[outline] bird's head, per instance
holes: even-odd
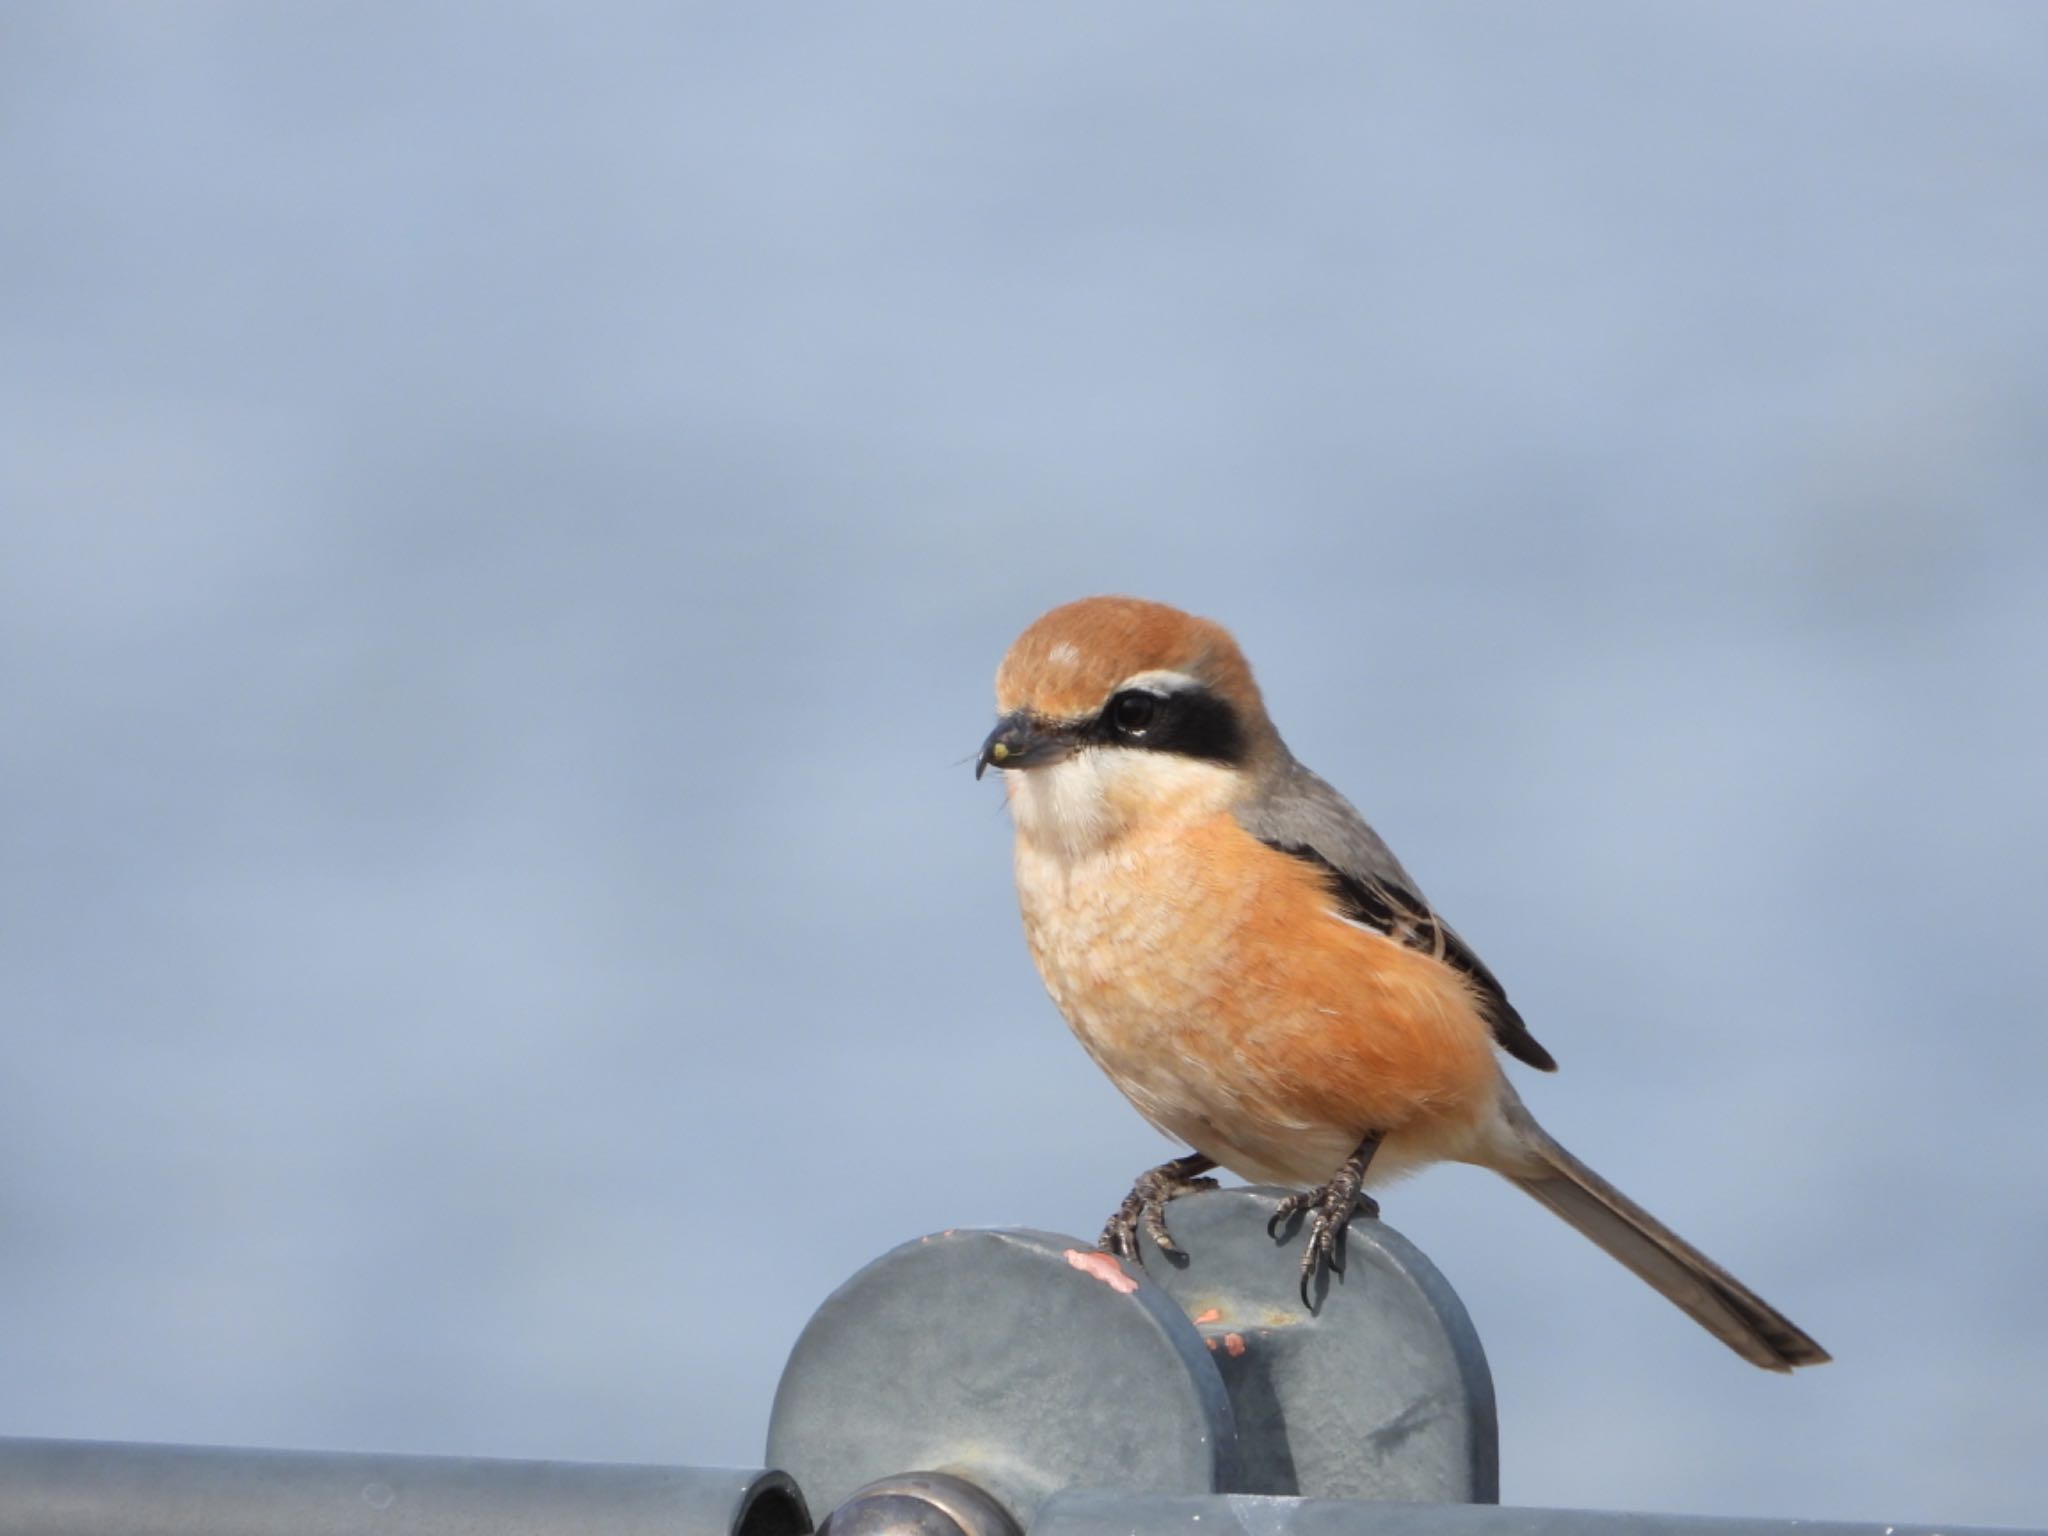
[[[992,766],[1003,770],[1020,834],[1077,853],[1106,842],[1142,818],[1221,809],[1247,791],[1257,770],[1282,750],[1249,667],[1231,635],[1219,625],[1166,605],[1127,597],[1091,597],[1057,607],[1036,620],[1012,645],[995,677],[999,722],[980,748],[976,777]]]

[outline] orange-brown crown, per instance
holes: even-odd
[[[1231,635],[1219,624],[1160,603],[1122,596],[1098,596],[1067,603],[1042,615],[1017,638],[1002,662],[996,676],[997,707],[1003,713],[1024,709],[1046,719],[1069,720],[1095,714],[1123,682],[1140,673],[1163,670],[1188,674],[1236,707],[1246,727],[1256,732],[1266,725],[1263,702],[1249,666]]]

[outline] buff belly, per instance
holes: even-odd
[[[1150,1124],[1248,1180],[1301,1186],[1328,1180],[1369,1131],[1385,1135],[1368,1182],[1378,1185],[1439,1159],[1478,1160],[1496,1125],[1499,1075],[1489,1036],[1459,981],[1434,975],[1435,963],[1334,917],[1312,875],[1296,879],[1293,860],[1233,866],[1234,840],[1248,842],[1226,819],[1082,852],[1018,842],[1017,881],[1029,945],[1054,1002],[1091,1056]]]

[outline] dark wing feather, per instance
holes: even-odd
[[[1405,946],[1435,956],[1469,979],[1499,1045],[1511,1055],[1540,1071],[1556,1070],[1555,1058],[1536,1041],[1495,976],[1464,941],[1434,913],[1388,848],[1341,795],[1301,765],[1292,763],[1275,788],[1239,817],[1247,830],[1278,851],[1311,862],[1327,874],[1343,916],[1382,933]]]
[[[1460,937],[1446,925],[1442,925],[1447,944],[1444,959],[1470,979],[1479,992],[1496,1040],[1510,1055],[1539,1070],[1548,1072],[1557,1070],[1557,1061],[1533,1036],[1519,1012],[1508,999],[1503,986],[1490,970]]]

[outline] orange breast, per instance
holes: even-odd
[[[1460,1154],[1496,1107],[1499,1077],[1491,1034],[1462,978],[1439,961],[1339,919],[1333,898],[1315,867],[1264,847],[1224,814],[1124,838],[1084,860],[1064,861],[1018,844],[1018,881],[1029,942],[1049,990],[1090,1054],[1155,1125],[1247,1176],[1301,1183],[1325,1179],[1366,1133],[1387,1135],[1377,1173]]]

